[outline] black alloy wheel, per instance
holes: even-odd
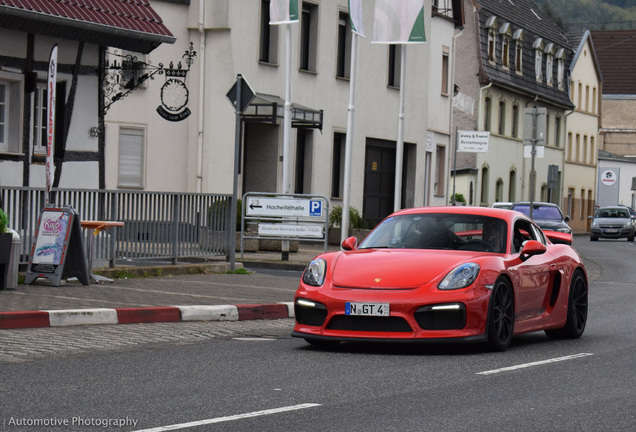
[[[488,325],[488,344],[490,348],[496,351],[505,351],[509,346],[512,339],[514,328],[514,299],[512,287],[507,279],[501,278],[496,283],[490,298]]]
[[[563,328],[551,330],[546,330],[546,334],[552,338],[564,338],[575,339],[581,337],[585,329],[587,320],[588,310],[588,288],[587,281],[582,271],[578,270],[574,274],[571,281],[568,299],[568,312],[565,326]]]

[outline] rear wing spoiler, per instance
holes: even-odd
[[[552,243],[557,244],[563,244],[572,245],[573,240],[572,238],[572,234],[570,233],[556,232],[558,231],[543,230],[544,233]]]

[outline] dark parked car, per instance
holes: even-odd
[[[541,229],[566,233],[573,233],[570,227],[567,223],[569,220],[569,216],[564,217],[558,205],[552,203],[540,202],[533,202],[533,206],[532,219]],[[512,205],[511,210],[519,211],[530,217],[530,202],[516,202]]]
[[[601,238],[615,239],[626,238],[629,242],[634,241],[635,231],[634,222],[631,214],[628,208],[623,206],[607,206],[597,209],[591,225],[591,231],[590,240],[595,241]]]

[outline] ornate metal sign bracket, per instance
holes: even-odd
[[[180,60],[175,68],[173,60],[166,69],[162,62],[156,66],[144,61],[139,60],[136,54],[122,54],[115,52],[108,52],[110,59],[106,61],[106,72],[103,84],[105,99],[105,113],[116,102],[126,97],[133,91],[146,83],[150,80],[154,80],[155,75],[165,75],[165,81],[161,89],[161,105],[157,107],[158,114],[168,121],[180,121],[188,117],[191,113],[187,106],[189,95],[185,80],[197,54],[193,47],[193,41],[182,57],[187,67],[185,70]]]

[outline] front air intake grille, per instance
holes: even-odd
[[[311,307],[300,305],[297,302],[294,306],[295,318],[298,323],[306,325],[315,326],[319,327],[322,326],[327,316],[327,310],[325,306],[321,304],[317,303],[315,307]]]
[[[380,332],[413,332],[407,321],[400,317],[380,317],[358,316],[339,315],[332,318],[327,327],[328,329],[333,330],[357,331]]]
[[[464,328],[466,324],[466,312],[464,304],[457,304],[455,305],[441,305],[425,306],[418,309],[414,315],[415,319],[420,327],[424,330],[456,330]]]

